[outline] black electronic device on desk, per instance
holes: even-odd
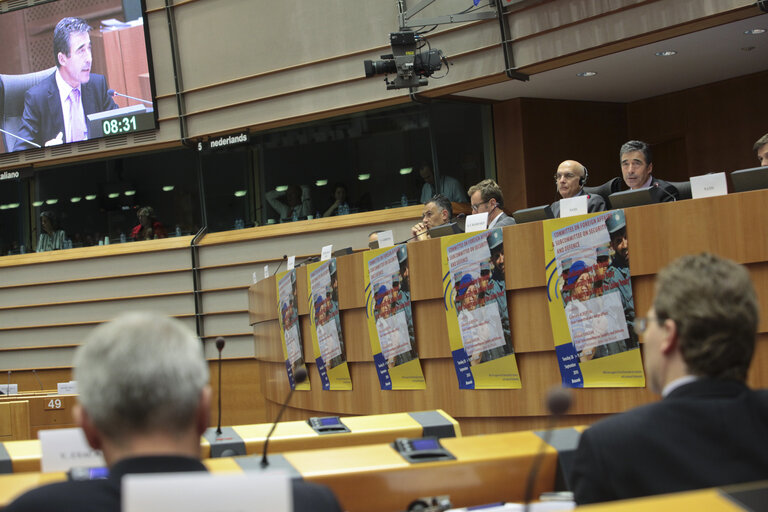
[[[731,178],[733,182],[735,192],[741,192],[768,188],[768,166],[764,166],[760,167],[739,170],[731,172]]]
[[[308,419],[307,422],[313,429],[316,433],[321,434],[346,433],[351,432],[347,426],[343,424],[338,416],[332,417],[313,417]]]
[[[453,223],[448,223],[431,228],[428,230],[430,238],[439,238],[439,237],[462,233],[461,229],[456,222],[451,222]]]
[[[661,189],[657,187],[648,187],[643,189],[633,190],[628,190],[614,193],[609,196],[610,203],[613,209],[617,209],[652,204],[659,202],[662,194]]]
[[[550,205],[543,205],[525,209],[521,209],[513,212],[512,216],[518,224],[543,220],[550,219],[554,217],[552,210]]]
[[[428,436],[420,438],[398,438],[392,445],[395,450],[408,462],[413,463],[432,462],[446,460],[455,460],[456,458],[441,445],[437,437]]]

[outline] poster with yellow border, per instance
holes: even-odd
[[[510,317],[507,305],[504,272],[504,258],[503,235],[500,227],[475,234],[459,234],[441,238],[441,252],[443,283],[443,296],[450,346],[460,389],[518,389],[522,387],[511,338]]]
[[[352,390],[352,384],[346,357],[346,352],[342,333],[340,312],[338,304],[338,282],[336,268],[336,258],[325,261],[313,263],[307,266],[308,295],[313,353],[320,376],[323,390]]]
[[[416,349],[410,294],[410,283],[408,265],[408,254],[406,244],[364,252],[364,274],[366,309],[366,318],[373,357],[382,390],[403,390],[426,389],[425,381]]]
[[[645,387],[645,379],[637,335],[634,330],[635,311],[630,278],[629,251],[624,210],[615,210],[567,218],[543,221],[548,302],[551,324],[563,387]]]
[[[307,372],[302,346],[301,334],[298,319],[298,305],[296,279],[296,270],[290,270],[278,274],[276,281],[278,314],[284,359],[291,389],[310,390],[310,380],[306,379],[297,385],[294,377],[298,369],[302,368]]]

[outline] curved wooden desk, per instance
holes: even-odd
[[[465,434],[538,428],[546,424],[545,394],[548,389],[561,383],[547,310],[542,225],[538,223],[504,227],[506,282],[513,340],[523,388],[519,390],[459,390],[447,339],[441,288],[439,240],[408,244],[413,312],[417,346],[428,389],[421,391],[381,391],[373,364],[364,311],[362,253],[338,258],[339,300],[353,390],[348,392],[323,391],[315,365],[310,361],[311,392],[296,392],[288,416],[298,418],[313,414],[369,414],[410,410],[441,408],[460,421]],[[764,234],[768,221],[768,190],[703,199],[659,204],[626,209],[630,245],[632,282],[637,313],[641,315],[650,307],[655,273],[672,259],[687,253],[710,251],[746,264],[761,296],[762,319],[749,384],[755,387],[768,387],[768,238]],[[261,388],[268,402],[267,412],[274,411],[288,389],[277,319],[275,281],[273,277],[250,287],[249,304]],[[647,389],[576,389],[574,405],[558,426],[589,424],[599,418],[656,399]],[[300,323],[305,354],[312,354],[307,307],[306,267],[297,269]]]

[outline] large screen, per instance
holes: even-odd
[[[0,154],[52,146],[157,128],[154,91],[148,33],[145,29],[143,0],[50,0],[28,7],[0,14],[0,147]]]

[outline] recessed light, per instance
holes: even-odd
[[[585,71],[583,72],[577,73],[577,76],[580,77],[589,77],[596,76],[597,74],[597,72],[591,71]]]
[[[39,207],[43,205],[45,203],[42,201],[35,201],[31,204],[33,204],[33,207]]]
[[[120,194],[116,192],[113,192],[108,194],[108,198],[113,199],[118,198]]]
[[[247,191],[245,190],[238,190],[234,192],[234,196],[237,197],[244,197],[247,193]]]
[[[285,185],[281,185],[274,188],[278,192],[283,192],[287,190],[289,186]]]
[[[366,173],[364,174],[358,174],[358,180],[363,181],[365,181],[369,179],[370,178],[370,174]]]
[[[316,180],[315,185],[318,187],[326,186],[328,182],[328,180],[326,179],[319,179],[321,180]]]
[[[663,57],[668,57],[673,56],[677,54],[677,50],[663,50],[665,51],[660,51],[655,53],[656,56]]]
[[[14,209],[19,207],[20,205],[20,203],[11,203],[7,205],[9,209]]]
[[[51,205],[56,204],[58,201],[58,199],[54,198],[55,199],[51,199],[45,200],[45,202],[46,204]]]
[[[82,198],[77,196],[73,197],[71,197],[70,200],[72,203],[76,203],[80,202]]]
[[[95,194],[85,195],[85,199],[89,201],[94,200],[97,196]]]
[[[124,193],[125,196],[134,196],[136,193],[136,191],[134,190],[126,190]]]
[[[754,29],[749,29],[745,31],[744,30],[744,34],[749,35],[760,35],[765,33],[767,29],[761,28],[752,28]]]
[[[402,175],[407,175],[412,173],[413,169],[412,167],[405,167],[407,168],[402,168],[399,170],[399,174]]]
[[[162,189],[165,192],[169,192],[174,190],[175,186],[173,185],[165,185],[167,186],[163,186]]]

